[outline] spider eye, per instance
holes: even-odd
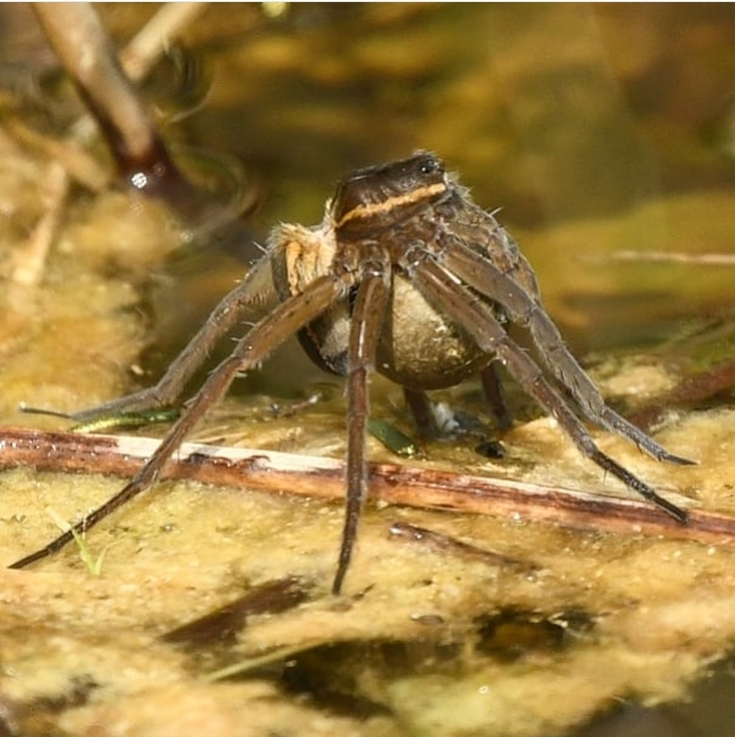
[[[431,157],[424,160],[421,164],[419,169],[421,174],[428,175],[436,173],[441,171],[442,167],[441,163],[437,158]]]

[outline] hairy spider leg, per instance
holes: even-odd
[[[303,292],[286,300],[249,330],[238,342],[231,355],[217,366],[188,405],[183,415],[173,426],[141,471],[122,490],[75,525],[43,548],[10,565],[14,569],[22,568],[54,553],[73,540],[74,533],[85,533],[115,510],[154,484],[164,470],[165,465],[205,412],[224,395],[237,375],[253,368],[296,332],[323,312],[354,284],[357,275],[347,271],[337,275],[326,275],[317,278],[306,287]]]
[[[446,269],[475,290],[489,299],[502,304],[513,322],[528,329],[546,366],[572,395],[579,407],[590,420],[628,438],[640,448],[659,461],[664,460],[682,465],[691,465],[695,462],[670,453],[639,428],[626,420],[606,405],[599,391],[566,347],[558,330],[546,313],[538,300],[530,298],[520,285],[497,269],[481,256],[459,242],[455,242],[441,254],[441,263]]]
[[[413,418],[417,430],[420,437],[425,439],[438,437],[440,433],[436,418],[429,397],[424,391],[403,387],[404,398]]]
[[[512,424],[512,415],[506,402],[496,362],[492,362],[479,373],[484,396],[490,410],[495,418],[499,430],[504,431],[510,428]],[[435,438],[441,435],[432,406],[431,402],[426,392],[403,387],[404,397],[413,417],[420,436],[424,438]]]
[[[339,594],[351,557],[357,535],[358,522],[363,504],[368,492],[368,465],[366,451],[366,438],[369,409],[368,375],[374,366],[376,352],[388,300],[392,272],[389,262],[374,270],[367,269],[359,286],[352,313],[349,344],[349,370],[347,383],[348,405],[347,485],[345,518],[337,569],[332,588],[333,594]]]
[[[174,406],[182,395],[187,384],[203,363],[217,342],[227,333],[243,320],[243,314],[272,290],[268,283],[270,266],[267,259],[262,259],[251,268],[244,280],[222,298],[197,333],[171,364],[156,385],[91,408],[69,415],[72,419],[83,422],[124,412],[134,412]]]
[[[493,361],[484,369],[480,373],[480,378],[484,396],[497,422],[498,430],[503,431],[510,429],[513,421],[512,414],[507,404],[505,397],[497,363]]]
[[[584,455],[646,499],[652,502],[679,522],[685,523],[688,518],[687,513],[661,496],[653,489],[600,450],[582,423],[568,407],[563,398],[549,382],[537,364],[518,346],[512,341],[494,316],[492,308],[478,294],[474,294],[465,286],[448,276],[447,272],[426,252],[421,263],[412,267],[412,278],[425,297],[434,304],[439,304],[453,319],[473,336],[481,348],[505,363],[512,374],[523,388],[552,414]],[[518,314],[518,305],[510,305],[509,312]],[[509,284],[515,283],[505,278],[505,292],[510,292]],[[446,259],[454,265],[458,259]],[[499,274],[491,274],[495,279]]]

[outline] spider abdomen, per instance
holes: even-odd
[[[375,369],[396,383],[408,388],[420,390],[438,389],[456,385],[479,371],[489,363],[491,357],[481,351],[474,340],[462,329],[433,308],[408,280],[399,274],[394,275],[390,303],[386,312],[385,325],[378,344]]]

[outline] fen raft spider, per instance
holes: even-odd
[[[627,438],[654,458],[680,464],[691,462],[672,454],[607,406],[596,387],[568,350],[542,305],[534,273],[513,239],[491,215],[473,203],[467,191],[445,169],[442,161],[431,153],[419,152],[407,159],[355,171],[340,182],[320,226],[281,225],[273,232],[267,252],[238,286],[226,296],[156,386],[72,416],[83,421],[112,413],[147,410],[173,405],[216,341],[235,325],[271,279],[281,301],[240,339],[232,353],[211,373],[141,471],[124,489],[75,525],[74,532],[86,531],[155,482],[169,459],[205,412],[225,394],[236,376],[255,367],[292,335],[297,334],[310,357],[321,367],[347,377],[348,424],[346,513],[333,593],[340,592],[355,543],[360,512],[367,493],[366,427],[368,418],[368,375],[373,368],[404,388],[409,406],[424,429],[430,418],[425,390],[454,386],[479,371],[492,408],[502,426],[509,422],[494,369],[496,361],[505,366],[523,389],[552,414],[583,455],[681,523],[688,521],[686,512],[659,495],[655,490],[602,452],[560,391],[566,392],[576,410],[597,425]],[[71,530],[11,566],[17,569],[50,555],[73,539]],[[541,365],[509,337],[504,325],[509,322],[525,328],[533,340]]]

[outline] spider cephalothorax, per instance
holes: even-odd
[[[647,435],[612,410],[568,350],[541,303],[535,276],[513,240],[491,215],[477,206],[435,155],[421,152],[407,159],[354,172],[341,181],[319,227],[283,225],[274,230],[268,252],[235,290],[225,297],[196,336],[156,386],[74,416],[83,421],[104,413],[146,409],[173,404],[218,337],[229,331],[261,290],[265,278],[271,275],[281,302],[245,334],[229,357],[213,371],[141,472],[118,494],[75,526],[86,530],[154,482],[166,462],[205,411],[225,393],[237,374],[251,369],[296,332],[311,358],[324,369],[347,376],[348,396],[347,496],[345,525],[333,591],[339,593],[351,557],[360,510],[367,493],[366,427],[368,416],[367,376],[373,368],[404,387],[408,402],[421,425],[430,422],[424,390],[455,385],[478,371],[501,427],[509,422],[494,370],[494,361],[504,365],[525,391],[551,413],[584,455],[679,521],[686,522],[686,514],[600,450],[557,386],[570,396],[575,408],[596,424],[628,438],[654,458],[684,464],[689,462],[668,452]],[[542,362],[538,364],[508,336],[506,321],[528,330]],[[54,552],[73,538],[69,532],[13,566],[18,568]]]

